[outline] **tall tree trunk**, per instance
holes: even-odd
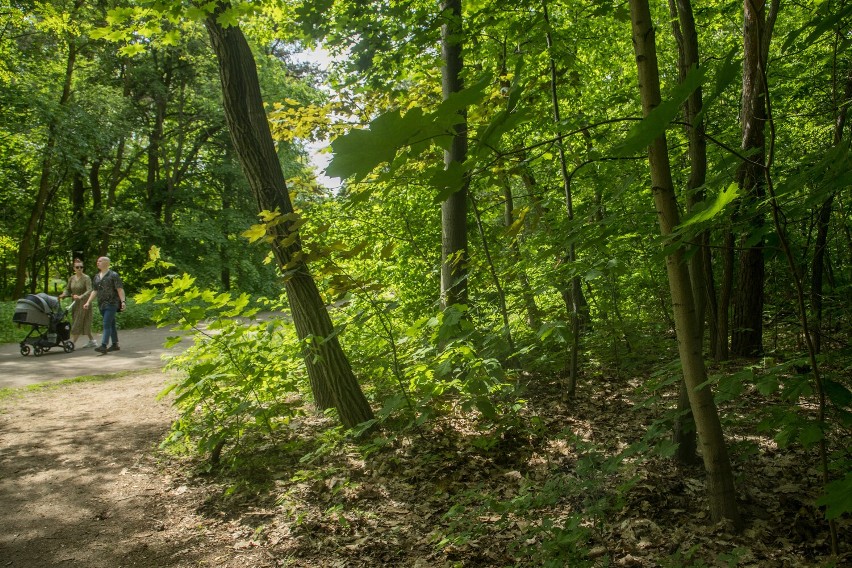
[[[205,22],[213,49],[218,59],[225,114],[236,153],[260,210],[278,211],[284,215],[292,213],[293,209],[264,110],[256,67],[251,50],[239,26],[222,27],[216,20],[230,6],[229,2],[220,1]],[[320,409],[335,407],[344,426],[351,427],[373,418],[373,412],[356,379],[336,335],[330,317],[308,268],[303,260],[300,239],[290,233],[291,223],[282,223],[271,229],[274,237],[273,251],[280,268],[289,275],[284,284],[298,336],[310,347],[304,358],[316,403]]]
[[[221,209],[223,213],[220,218],[223,220],[223,224],[220,228],[223,238],[221,239],[220,252],[220,264],[221,268],[220,279],[223,290],[229,291],[231,287],[230,243],[228,237],[231,231],[229,224],[230,212],[233,208],[232,203],[232,196],[235,190],[236,180],[229,167],[221,177],[222,181]],[[223,162],[226,164],[232,163],[233,159],[231,146],[225,142]]]
[[[816,353],[820,353],[822,349],[823,311],[823,279],[830,221],[833,208],[834,194],[832,194],[821,205],[818,215],[818,227],[811,273],[811,306],[814,316],[814,329],[813,340]],[[852,73],[848,74],[842,100],[837,105],[833,142],[835,146],[841,143],[848,114],[848,106],[852,98]]]
[[[563,291],[563,297],[569,306],[569,315],[572,331],[572,339],[569,356],[568,373],[563,389],[563,399],[569,400],[575,397],[579,368],[580,330],[580,303],[586,301],[582,294],[580,277],[575,275],[571,278],[570,289]],[[546,35],[549,57],[551,102],[553,109],[554,122],[560,131],[561,119],[559,101],[557,93],[557,74],[552,37],[549,26],[549,16],[546,2],[543,3],[544,21],[548,24]],[[563,182],[563,188],[565,196],[567,215],[569,223],[574,220],[573,196],[571,189],[571,181],[568,171],[563,139],[560,132],[557,142],[560,160],[560,170]],[[572,238],[568,246],[567,260],[571,267],[576,263],[576,246]]]
[[[38,188],[28,221],[21,237],[18,252],[14,293],[13,297],[17,298],[21,296],[26,286],[27,276],[27,267],[33,259],[37,225],[43,216],[51,186],[53,175],[53,155],[57,137],[58,119],[57,113],[50,120],[48,126],[47,139],[42,152],[41,170]],[[67,104],[70,98],[73,73],[77,54],[77,48],[74,38],[69,38],[65,75],[58,105],[60,109]],[[37,274],[33,272],[30,276],[31,288],[33,288],[36,281]],[[79,0],[75,10],[79,5]]]
[[[725,518],[732,520],[738,527],[741,523],[736,503],[733,476],[720,422],[710,388],[706,384],[706,371],[701,351],[695,307],[688,270],[683,261],[683,247],[679,247],[666,256],[666,265],[674,314],[680,360],[695,420],[707,477],[708,494],[711,517],[715,522]],[[661,101],[659,77],[655,41],[655,33],[647,0],[630,0],[630,11],[643,114],[647,116]],[[652,141],[648,151],[653,195],[658,217],[661,235],[670,239],[673,228],[679,224],[679,213],[672,181],[666,138],[664,134]]]
[[[520,243],[521,239],[520,230],[510,235],[509,260],[511,264],[507,277],[508,281],[517,283],[520,287],[520,292],[527,316],[527,325],[534,331],[538,331],[541,325],[541,314],[536,302],[536,299],[524,266]],[[510,175],[504,174],[501,178],[504,199],[503,218],[505,228],[509,230],[515,223],[515,214],[514,197],[512,189],[512,181]],[[504,42],[500,58],[501,89],[508,100],[512,85],[508,77],[507,62],[507,50]],[[522,163],[526,162],[525,150],[522,143],[516,143],[512,151],[518,156],[518,160]],[[527,177],[522,174],[522,181],[530,187],[535,185],[532,176]]]
[[[497,293],[498,299],[498,303],[503,323],[504,334],[508,343],[510,354],[514,355],[515,351],[515,347],[511,332],[505,291],[493,260],[479,210],[475,199],[471,195],[471,205],[479,234],[482,241],[483,253]]]
[[[77,256],[85,258],[84,254],[87,241],[87,236],[85,230],[87,224],[85,204],[85,193],[84,176],[82,172],[74,170],[71,194],[72,218],[72,229],[70,235],[70,250],[71,256],[70,260]],[[90,172],[96,172],[99,167],[99,162],[95,162],[91,167]]]
[[[467,303],[468,279],[467,195],[469,182],[469,175],[465,173],[461,188],[445,199],[441,206],[442,236],[441,297],[443,306]],[[442,93],[445,100],[453,94],[463,89],[463,57],[462,48],[463,34],[462,5],[461,0],[443,0],[441,7],[444,22],[441,28],[441,47],[443,63],[442,72]],[[444,152],[445,168],[460,168],[466,159],[468,146],[466,111],[461,110],[458,121],[454,126],[453,138],[449,149]]]
[[[157,222],[161,220],[165,189],[161,174],[160,159],[166,108],[166,94],[159,94],[154,97],[154,122],[149,134],[147,153],[147,170],[146,185],[148,206]]]
[[[777,9],[777,0],[767,18],[766,0],[744,0],[743,49],[743,71],[741,113],[742,129],[742,148],[749,157],[740,167],[737,175],[740,192],[743,196],[742,207],[749,230],[742,238],[743,244],[753,234],[761,232],[766,221],[761,203],[765,196],[765,182],[763,178],[763,165],[766,159],[764,130],[766,121],[766,96],[763,78],[768,60],[768,48]],[[746,247],[740,252],[739,279],[735,291],[731,350],[735,355],[754,356],[763,352],[763,318],[765,271],[763,238],[755,244]]]
[[[707,163],[706,144],[703,118],[699,118],[703,108],[702,89],[699,85],[689,96],[684,104],[686,132],[689,143],[688,151],[690,171],[687,187],[687,204],[690,211],[705,198],[703,187],[706,179]],[[712,272],[707,266],[711,261],[709,243],[709,231],[704,231],[696,236],[696,249],[689,260],[689,270],[698,325],[697,333],[702,346],[704,341],[704,324],[708,305],[715,306],[715,297],[709,297],[714,291]],[[698,36],[690,0],[669,0],[670,11],[673,17],[672,22],[678,46],[678,64],[680,81],[684,81],[689,71],[700,66]],[[681,381],[677,417],[674,427],[673,439],[678,445],[676,457],[680,463],[689,465],[696,462],[697,439],[694,421],[690,408],[686,383]],[[713,310],[711,321],[715,320],[715,310]],[[715,321],[711,328],[715,333]]]

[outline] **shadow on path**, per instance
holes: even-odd
[[[157,567],[195,566],[203,548],[204,534],[171,514],[180,493],[158,467],[155,448],[165,435],[174,414],[168,402],[151,402],[165,384],[162,373],[148,373],[104,382],[70,385],[57,391],[32,393],[0,411],[0,520],[0,565],[18,568],[70,567],[115,568],[120,566]]]

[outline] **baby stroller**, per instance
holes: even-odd
[[[67,309],[63,310],[60,301],[56,298],[47,294],[40,293],[30,295],[17,301],[13,318],[14,323],[30,325],[32,329],[20,343],[20,351],[23,356],[27,356],[32,352],[35,356],[39,356],[56,346],[61,346],[67,354],[75,350],[74,344],[70,339],[70,332],[71,326],[66,317],[74,303],[70,304]]]

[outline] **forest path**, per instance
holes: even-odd
[[[55,381],[82,376],[105,374],[146,369],[159,369],[163,365],[162,356],[174,351],[163,347],[167,337],[180,334],[169,327],[148,326],[143,328],[127,330],[119,330],[120,351],[103,354],[96,352],[91,348],[77,348],[71,353],[65,353],[61,347],[52,347],[49,351],[38,357],[31,354],[27,356],[21,355],[19,343],[0,344],[0,388],[25,386],[39,383]],[[83,346],[89,340],[83,335],[78,342]],[[21,329],[20,338],[24,339],[29,329]],[[186,341],[180,343],[176,349],[190,343]],[[96,342],[100,340],[100,334],[95,335]]]
[[[176,413],[167,400],[156,400],[169,378],[158,369],[101,380],[76,383],[30,392],[22,390],[0,402],[0,566],[17,568],[82,567],[90,568],[219,566],[226,567],[262,566],[266,563],[251,551],[234,550],[233,529],[226,520],[206,518],[198,506],[205,501],[204,489],[191,482],[157,449]]]

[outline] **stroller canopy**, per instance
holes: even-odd
[[[51,315],[56,315],[61,313],[61,307],[58,299],[45,293],[31,294],[17,301],[13,318],[13,322],[34,325],[48,325],[51,320]]]

